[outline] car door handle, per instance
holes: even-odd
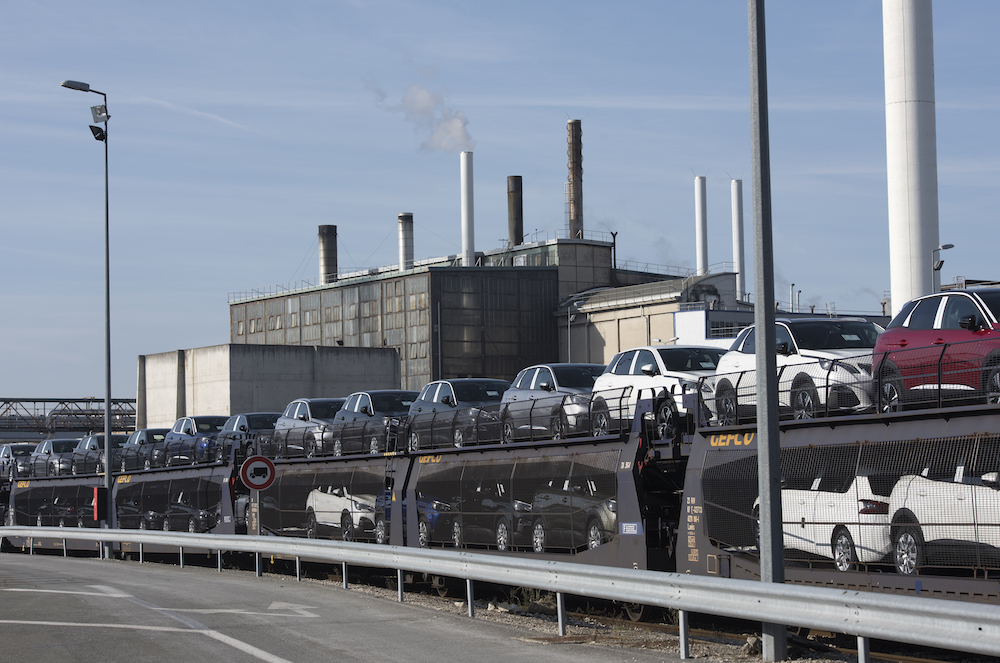
[[[932,344],[937,345],[945,344],[947,342],[943,339],[939,338],[935,340],[934,340]]]

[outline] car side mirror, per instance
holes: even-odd
[[[554,387],[551,383],[547,382],[541,382],[538,387],[541,390],[547,391],[551,391],[555,388]]]
[[[992,484],[996,487],[1000,482],[1000,473],[996,472],[990,472],[982,475],[981,479],[984,484]]]
[[[658,368],[653,364],[647,364],[642,366],[640,370],[643,374],[651,377],[659,374]]]
[[[360,408],[360,413],[362,413],[370,416],[372,414],[370,410],[369,406],[365,405]]]
[[[782,343],[777,343],[776,348],[776,353],[783,355],[787,355],[791,354],[788,342],[780,342]]]
[[[247,432],[248,430],[247,426],[243,424],[242,423],[239,427],[239,430],[242,432]]]
[[[441,402],[446,405],[452,405],[454,401],[453,400],[452,396],[448,395],[446,395],[442,397]]]
[[[977,316],[973,315],[965,316],[959,319],[959,324],[961,328],[968,330],[975,331],[979,329],[979,325],[977,323]]]
[[[302,421],[308,421],[308,419],[307,415],[303,414],[304,415],[299,415],[297,418]]]

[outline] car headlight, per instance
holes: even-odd
[[[591,398],[591,394],[574,394],[567,397],[566,402],[568,404],[578,405],[583,406],[589,406]]]
[[[447,503],[435,500],[431,504],[432,508],[436,511],[451,511],[451,505]]]
[[[858,374],[859,370],[853,365],[835,360],[827,359],[820,359],[819,364],[820,368],[825,371],[830,371],[840,369],[852,374]]]
[[[617,509],[617,501],[614,499],[608,499],[605,503],[606,508],[612,513],[616,513]]]
[[[513,507],[514,511],[519,512],[531,512],[531,504],[520,500],[515,499],[513,502]]]
[[[374,506],[367,503],[356,502],[356,506],[357,510],[361,511],[370,512],[374,512]]]

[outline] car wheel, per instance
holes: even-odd
[[[420,444],[418,432],[414,431],[409,434],[408,439],[408,450],[411,452],[417,452],[420,448]]]
[[[148,458],[144,460],[143,466],[145,470],[149,470],[152,469],[152,464],[151,462]]]
[[[793,414],[793,418],[797,420],[816,418],[819,414],[818,393],[810,381],[804,381],[792,388],[791,397]]]
[[[338,438],[333,441],[333,456],[342,456],[343,452],[342,439]]]
[[[923,555],[924,541],[919,528],[912,526],[907,526],[899,529],[894,539],[894,559],[897,572],[904,575],[914,575],[923,563]]]
[[[598,404],[594,408],[592,416],[592,434],[595,438],[609,435],[610,431],[610,417],[606,406],[602,404]]]
[[[342,514],[341,523],[341,529],[342,539],[345,541],[351,541],[354,537],[354,525],[350,514],[346,512]]]
[[[77,519],[77,527],[80,528],[86,527],[85,526],[84,518],[80,515]]]
[[[514,441],[514,427],[509,417],[505,414],[502,419],[501,428],[501,444],[508,444]]]
[[[310,511],[307,518],[306,536],[311,539],[317,538],[318,530],[318,524],[314,512]],[[249,518],[245,521],[249,523]]]
[[[369,444],[369,454],[375,455],[380,453],[380,446],[379,442],[378,437],[373,435],[370,439]]]
[[[162,531],[170,531],[170,525],[169,520],[165,515],[162,520],[161,527]]]
[[[465,444],[464,439],[464,431],[460,428],[455,428],[453,432],[453,443],[454,447],[458,448],[462,448]]]
[[[461,519],[455,518],[452,523],[452,545],[456,548],[461,548],[463,545],[463,535]]]
[[[497,551],[505,552],[510,549],[510,535],[508,526],[506,521],[501,519],[496,523],[495,536]]]
[[[172,455],[168,454],[166,454],[164,460],[164,467],[171,467],[172,463]]]
[[[197,523],[194,517],[190,517],[188,523],[188,533],[197,533],[198,529],[197,527]]]
[[[218,463],[222,463],[224,460],[224,453],[222,448],[218,448],[215,453],[215,461]]]
[[[989,368],[985,382],[985,402],[988,404],[1000,404],[1000,365],[994,365]]]
[[[532,534],[532,548],[535,553],[542,553],[545,551],[546,541],[546,534],[544,525],[542,521],[539,520],[534,523]]]
[[[79,473],[79,469],[77,464],[75,461],[71,463],[71,474],[76,475]],[[29,472],[30,470],[32,468],[29,468]]]
[[[656,439],[670,441],[675,439],[678,430],[676,406],[672,398],[668,398],[660,403],[657,407],[655,420],[656,424]]]
[[[313,458],[318,455],[317,444],[315,439],[311,439],[307,442],[306,449],[305,457]]]
[[[852,536],[846,528],[841,526],[835,530],[832,541],[832,552],[835,566],[839,571],[844,572],[854,570],[858,562],[855,545]]]
[[[9,470],[8,475],[8,480],[11,484],[12,483],[14,482],[17,476],[17,472],[16,467],[12,466]]]
[[[429,523],[426,519],[420,518],[418,522],[418,544],[420,548],[429,548],[431,539],[431,531]]]
[[[40,527],[43,525],[43,521],[42,517],[39,513],[37,516],[36,514],[36,526]]]
[[[63,518],[61,517],[58,521],[58,527],[65,527],[65,518]]]
[[[604,539],[602,530],[597,520],[591,520],[587,528],[587,545],[588,549],[593,549],[602,545]]]
[[[141,530],[146,530],[147,528],[147,524],[145,518],[141,518],[143,519],[140,519],[138,528]]]
[[[735,389],[727,382],[722,383],[716,393],[716,416],[720,426],[725,426],[736,425],[738,422],[738,409],[737,395]]]
[[[564,424],[561,415],[555,414],[551,423],[552,439],[562,439],[567,437],[567,428]]]
[[[98,461],[95,465],[95,473],[100,474],[104,473],[104,467],[103,462]]]
[[[387,544],[389,539],[387,524],[383,518],[378,518],[376,522],[374,531],[376,544],[383,545]]]
[[[125,473],[128,471],[125,459],[124,458],[121,460],[120,469],[121,473]]]
[[[878,382],[878,411],[883,414],[903,411],[902,390],[902,380],[898,373],[891,368],[881,370]]]

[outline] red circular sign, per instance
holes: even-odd
[[[251,489],[258,490],[263,490],[269,487],[273,483],[276,473],[275,467],[273,463],[269,458],[262,456],[251,456],[241,465],[240,472],[240,477],[245,486]]]

